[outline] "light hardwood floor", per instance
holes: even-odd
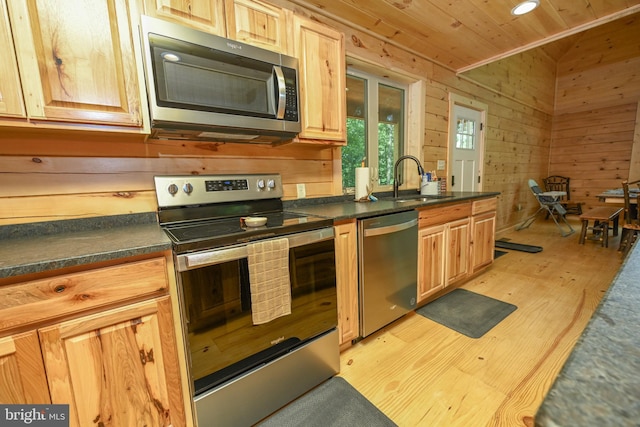
[[[610,237],[608,248],[602,248],[599,243],[588,241],[583,245],[578,244],[580,225],[577,217],[568,217],[577,232],[563,239],[552,222],[540,216],[529,229],[498,234],[515,242],[542,246],[545,250],[535,254],[513,251],[497,259],[487,271],[460,287],[516,305],[518,309],[480,339],[470,339],[413,312],[341,353],[341,375],[399,426],[506,426],[531,426],[536,411],[623,261],[617,249],[620,237]]]

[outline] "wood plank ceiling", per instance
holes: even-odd
[[[382,37],[392,43],[401,45],[458,72],[463,72],[529,49],[547,45],[546,52],[557,60],[562,51],[559,46],[568,46],[564,39],[585,30],[640,12],[640,0],[540,0],[540,6],[531,13],[517,17],[510,14],[511,10],[521,0],[293,0],[293,2],[358,26]],[[550,42],[555,42],[555,48],[551,46]]]

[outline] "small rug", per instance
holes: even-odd
[[[509,252],[498,250],[494,250],[494,259],[496,259],[502,256],[507,254]]]
[[[368,427],[373,426],[388,427],[398,427],[392,421],[363,396],[345,380],[340,377],[333,377],[272,415],[256,426],[263,427],[291,427],[295,426],[314,427],[348,427],[357,426]]]
[[[526,252],[533,253],[542,252],[543,248],[539,246],[521,244],[505,241],[507,240],[495,240],[495,247],[504,249],[508,249]]]
[[[479,338],[494,327],[516,309],[515,305],[507,303],[463,289],[458,288],[416,310],[417,313],[471,338]]]

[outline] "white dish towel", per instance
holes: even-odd
[[[291,289],[289,271],[289,248],[288,239],[284,238],[252,243],[247,246],[252,309],[252,320],[254,325],[263,324],[282,316],[291,314]]]

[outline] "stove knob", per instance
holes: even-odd
[[[275,180],[271,179],[270,178],[267,182],[267,187],[270,191],[271,190],[275,189]]]
[[[183,187],[183,191],[187,194],[189,194],[193,191],[193,187],[192,184],[188,183],[185,183]]]
[[[168,191],[171,195],[175,195],[178,191],[178,186],[175,184],[170,184],[167,189]]]
[[[259,190],[264,190],[265,187],[265,183],[264,179],[259,179],[257,182],[257,186]]]

